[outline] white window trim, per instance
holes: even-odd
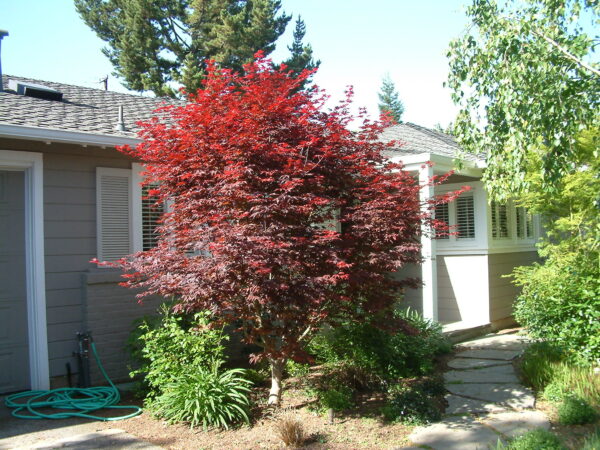
[[[47,332],[45,282],[44,243],[43,176],[43,157],[42,153],[0,150],[0,170],[23,171],[25,175],[25,215],[27,310],[30,380],[31,390],[48,390],[50,385]]]
[[[517,228],[516,207],[514,201],[510,200],[507,203],[507,209],[509,232],[509,237],[495,238],[492,236],[491,205],[487,206],[488,224],[488,240],[490,253],[529,251],[536,251],[535,244],[539,241],[540,235],[540,219],[538,215],[533,215],[533,237],[529,238],[517,238]]]
[[[468,186],[472,189],[462,195],[467,196],[472,196],[474,203],[475,238],[459,238],[455,235],[451,235],[448,239],[436,239],[438,254],[448,254],[448,252],[470,253],[470,252],[484,249],[486,246],[486,231],[487,227],[485,215],[480,212],[486,210],[486,197],[482,182],[475,182],[447,184],[435,187],[435,195],[439,195],[458,190],[464,186]],[[456,231],[456,202],[452,201],[448,205],[451,231]]]

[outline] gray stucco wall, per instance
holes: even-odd
[[[512,284],[511,279],[503,276],[510,274],[516,266],[529,265],[538,260],[537,252],[532,251],[526,252],[500,253],[488,255],[489,288],[490,304],[490,321],[494,322],[512,316],[513,312],[513,303],[519,292],[518,288]]]
[[[89,261],[96,256],[96,167],[131,168],[131,160],[112,148],[99,148],[53,143],[48,145],[42,142],[0,139],[0,150],[30,151],[43,153],[45,261],[46,273],[46,291],[50,376],[55,377],[66,374],[65,363],[70,362],[74,373],[78,367],[71,353],[77,349],[76,332],[86,331],[84,317],[84,277],[90,269],[97,270]],[[131,300],[128,304],[135,309],[134,293],[122,294],[118,298],[127,297]],[[94,336],[102,326],[101,322],[96,322],[91,330]]]

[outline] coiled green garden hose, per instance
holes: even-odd
[[[4,404],[9,408],[14,408],[12,416],[23,419],[63,419],[73,417],[80,417],[103,421],[112,421],[126,419],[139,415],[142,411],[141,407],[133,406],[119,406],[120,394],[118,390],[106,373],[99,359],[94,342],[91,342],[91,348],[101,373],[108,382],[110,386],[83,388],[61,388],[50,390],[27,391],[7,396]],[[127,415],[112,417],[103,417],[94,415],[89,413],[105,408],[110,409],[129,409],[134,411]],[[58,412],[40,412],[42,408],[49,408],[61,410]]]

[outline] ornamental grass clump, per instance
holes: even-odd
[[[213,362],[212,367],[208,368],[201,367],[183,376],[165,387],[162,394],[152,401],[151,408],[154,414],[165,419],[170,423],[181,422],[186,422],[193,428],[201,425],[204,429],[215,427],[227,429],[232,425],[244,422],[249,424],[249,416],[248,412],[250,403],[248,396],[250,389],[251,382],[245,378],[244,370],[236,369],[220,371],[221,362]]]
[[[286,414],[279,418],[275,424],[275,430],[277,435],[286,446],[287,447],[297,448],[303,446],[306,439],[306,434],[302,422],[295,417],[289,414]]]

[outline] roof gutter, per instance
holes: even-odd
[[[123,145],[136,145],[142,141],[137,138],[80,132],[66,131],[62,130],[27,126],[3,124],[0,123],[0,137],[41,141],[48,143],[56,142],[73,144],[77,144],[85,146],[90,145],[102,147],[113,147]]]

